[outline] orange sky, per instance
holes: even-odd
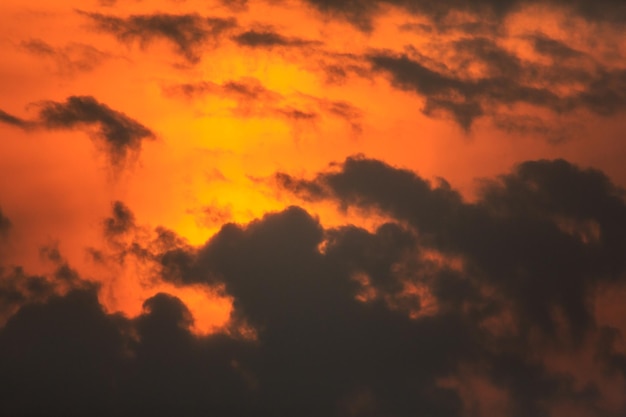
[[[445,107],[427,111],[429,101],[442,97],[428,94],[428,85],[404,84],[388,70],[372,68],[371,56],[407,57],[444,76],[469,82],[494,75],[505,58],[479,58],[475,49],[456,48],[457,43],[475,36],[489,40],[525,68],[539,68],[540,77],[524,79],[525,87],[543,88],[563,97],[577,95],[595,80],[545,75],[558,64],[572,72],[576,69],[598,76],[624,70],[626,47],[623,26],[581,18],[562,7],[529,3],[498,19],[499,29],[469,32],[461,26],[476,17],[462,12],[448,16],[449,29],[437,30],[427,16],[385,3],[366,32],[340,15],[314,8],[315,1],[252,1],[243,7],[229,7],[217,1],[37,1],[3,0],[0,9],[0,111],[36,125],[23,129],[9,122],[0,123],[0,208],[12,224],[10,239],[0,247],[0,259],[7,265],[24,265],[30,273],[45,273],[54,266],[40,256],[40,246],[56,246],[65,260],[82,275],[104,285],[99,299],[109,312],[119,311],[133,318],[142,312],[142,302],[159,291],[169,292],[185,302],[195,318],[195,333],[207,334],[228,322],[232,298],[200,286],[180,287],[142,276],[142,263],[134,259],[121,266],[96,265],[88,254],[88,247],[114,254],[101,229],[114,201],[122,201],[133,213],[140,231],[123,239],[149,244],[158,225],[173,231],[194,246],[201,246],[227,222],[244,223],[296,203],[316,215],[326,227],[351,223],[372,229],[386,220],[384,215],[365,215],[356,209],[343,212],[334,203],[304,201],[277,187],[272,175],[279,172],[306,179],[351,155],[360,154],[411,170],[428,179],[444,178],[469,201],[475,200],[478,181],[508,172],[517,164],[526,160],[563,158],[575,164],[602,170],[619,186],[626,187],[624,127],[625,103],[603,113],[584,103],[558,109],[517,97],[509,103],[497,94],[466,96],[482,105],[482,114],[465,129]],[[115,165],[92,125],[61,129],[37,125],[42,102],[64,102],[69,96],[90,96],[155,133]],[[188,42],[188,50],[162,34],[126,34],[125,38],[97,25],[97,15],[124,19],[157,13],[233,19],[237,24],[198,43]],[[476,390],[488,391],[495,399],[486,409],[506,408],[502,393],[468,368],[462,375],[442,382],[462,390],[464,402]],[[532,40],[538,33],[576,52],[566,56],[543,54]],[[236,37],[247,31],[280,33],[273,44],[247,45]],[[616,89],[623,99],[623,76],[602,92]],[[449,94],[455,104],[465,86]]]
[[[335,62],[340,54],[357,55],[380,49],[403,52],[409,45],[427,58],[450,67],[456,65],[454,53],[440,47],[450,40],[465,36],[454,32],[435,37],[425,32],[401,30],[400,25],[425,21],[393,9],[379,17],[374,31],[365,34],[347,22],[324,19],[310,8],[255,3],[240,11],[204,2],[130,2],[110,8],[88,3],[77,7],[72,1],[23,5],[21,1],[6,1],[2,6],[0,37],[4,52],[0,58],[0,109],[24,118],[32,117],[36,103],[45,100],[63,101],[69,95],[90,95],[156,131],[156,140],[143,142],[141,152],[126,160],[123,169],[111,168],[84,131],[20,131],[9,125],[1,125],[0,193],[3,209],[16,225],[15,259],[33,259],[32,247],[58,240],[63,254],[79,266],[84,248],[97,238],[99,221],[109,212],[111,201],[124,200],[145,226],[168,226],[195,245],[204,242],[225,221],[247,222],[265,212],[298,202],[259,180],[279,171],[306,177],[352,154],[362,154],[410,169],[427,178],[443,177],[471,200],[477,179],[504,173],[516,163],[529,159],[561,157],[582,165],[602,169],[619,184],[626,185],[626,174],[622,161],[626,158],[621,117],[599,116],[583,110],[561,115],[531,106],[514,106],[504,111],[519,111],[542,116],[553,130],[566,129],[564,139],[554,142],[549,135],[532,131],[511,132],[494,127],[493,119],[481,118],[467,132],[450,120],[450,115],[426,116],[419,111],[425,104],[421,96],[394,88],[384,74],[352,75],[337,81],[329,80],[321,65]],[[273,28],[285,36],[314,41],[309,47],[254,48],[237,46],[226,36],[215,45],[199,45],[199,62],[189,63],[166,38],[122,43],[109,34],[95,31],[84,11],[122,16],[165,12],[173,14],[200,13],[221,17],[235,17],[243,28]],[[567,21],[558,10],[548,10],[541,20],[525,11],[508,16],[497,44],[531,62],[547,59],[534,52],[524,36],[539,30],[584,52],[609,68],[622,64],[613,57],[626,52],[624,41],[591,46],[589,41],[598,31],[613,35],[618,29],[591,27],[583,21]],[[256,84],[271,92],[252,102],[225,94],[186,96],[172,87],[183,84],[210,83],[217,87],[231,81]],[[314,120],[291,120],[272,110],[277,107],[318,113]],[[346,222],[329,208],[317,207],[324,223],[331,225]],[[354,114],[350,120],[328,111],[332,103],[347,103]],[[31,44],[41,42],[53,52],[36,52]],[[478,62],[469,71],[484,71]],[[218,217],[203,215],[207,207]]]

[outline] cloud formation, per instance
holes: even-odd
[[[24,129],[28,128],[32,125],[27,121],[25,120],[10,114],[0,109],[0,122]]]
[[[268,30],[259,31],[257,30],[251,30],[244,32],[237,35],[233,38],[236,43],[242,46],[257,48],[289,47],[301,47],[314,44],[317,42],[308,41],[303,39],[286,37],[276,32]]]
[[[384,51],[372,54],[367,58],[375,71],[380,71],[388,74],[393,85],[400,89],[417,93],[426,99],[422,112],[427,115],[435,115],[439,112],[448,113],[464,130],[469,130],[476,119],[482,116],[495,116],[500,108],[518,105],[528,105],[549,110],[555,114],[572,113],[582,108],[598,115],[608,116],[626,110],[626,76],[626,70],[605,68],[594,62],[595,69],[589,70],[567,64],[568,59],[582,56],[560,42],[541,36],[535,36],[531,38],[537,51],[552,58],[553,64],[546,66],[526,61],[499,46],[492,40],[485,38],[466,38],[455,42],[453,46],[458,69],[444,70],[429,65],[423,57]],[[471,62],[484,64],[484,73],[477,76],[468,74],[463,70]],[[564,93],[558,92],[565,87],[570,92]]]
[[[359,133],[361,129],[361,111],[353,105],[345,101],[339,101],[309,96],[296,92],[287,96],[267,88],[256,78],[246,77],[238,80],[230,80],[220,84],[206,81],[168,86],[163,88],[164,93],[172,97],[183,97],[190,100],[201,98],[205,96],[214,96],[235,101],[235,106],[230,109],[233,115],[246,118],[253,117],[278,117],[293,123],[304,122],[315,122],[323,116],[330,116],[345,121],[355,133]]]
[[[12,2],[0,7],[8,47],[4,61],[7,93],[0,117],[3,132],[25,131],[31,140],[0,140],[0,360],[0,416],[31,417],[82,416],[463,417],[623,417],[626,413],[626,195],[621,120],[626,108],[622,5],[616,0],[478,0],[471,2],[418,0],[98,1],[75,14],[68,3],[54,2],[39,10]],[[111,185],[84,152],[72,154],[72,140],[89,137],[115,169],[127,165],[156,135],[163,144],[146,150],[138,167]],[[8,103],[30,103],[34,91],[53,99],[30,104],[24,113]],[[118,47],[126,57],[91,70]],[[484,174],[470,198],[466,196],[469,181]],[[107,105],[96,98],[105,89]]]
[[[128,42],[139,41],[141,45],[145,46],[156,39],[164,39],[174,45],[176,52],[182,56],[191,63],[199,63],[201,56],[201,47],[215,44],[225,32],[237,26],[235,19],[231,18],[203,17],[197,14],[183,14],[179,15],[169,14],[133,15],[125,18],[97,13],[79,12],[92,20],[96,28],[101,31],[113,34],[121,41]]]
[[[11,227],[11,222],[8,217],[6,217],[3,213],[1,209],[0,210],[0,237],[2,237],[6,235]]]
[[[622,285],[626,270],[626,205],[623,192],[600,171],[581,169],[562,160],[523,162],[510,174],[485,182],[477,203],[467,203],[443,180],[434,185],[410,171],[397,169],[374,159],[352,158],[309,181],[281,174],[275,178],[285,188],[307,199],[328,199],[346,207],[385,212],[391,220],[371,232],[353,225],[327,229],[306,211],[295,206],[244,225],[227,224],[204,245],[194,248],[163,229],[156,245],[130,244],[136,254],[152,261],[159,278],[179,286],[195,285],[220,286],[234,301],[231,327],[245,322],[255,330],[252,338],[228,331],[200,337],[191,333],[193,318],[182,300],[162,292],[145,301],[143,314],[133,319],[105,313],[99,304],[96,287],[82,287],[21,308],[0,332],[1,407],[5,413],[26,412],[33,415],[90,414],[95,401],[102,415],[170,415],[181,411],[188,415],[329,415],[346,416],[411,415],[461,416],[471,412],[472,406],[460,385],[469,380],[481,381],[481,388],[499,394],[480,400],[513,416],[552,416],[552,406],[570,402],[583,411],[616,417],[626,409],[626,404],[611,405],[600,382],[556,369],[543,357],[554,351],[570,355],[592,354],[595,367],[609,370],[607,382],[626,375],[625,358],[615,345],[620,330],[600,324],[591,308],[595,292],[601,285]],[[119,201],[103,225],[113,239],[131,229],[133,214]],[[488,417],[487,407],[475,415]]]
[[[109,54],[103,52],[92,46],[80,43],[71,43],[63,47],[56,47],[40,39],[35,39],[20,42],[20,47],[25,51],[34,55],[51,59],[55,62],[58,72],[63,75],[73,75],[79,72],[91,71],[107,58],[109,58]]]
[[[434,186],[409,171],[397,170],[375,160],[349,158],[343,165],[341,171],[323,174],[312,181],[297,180],[281,174],[276,178],[285,187],[310,199],[328,198],[337,200],[343,205],[379,210],[397,219],[409,222],[429,246],[444,253],[463,257],[469,268],[476,268],[489,285],[498,288],[518,310],[527,332],[533,325],[551,334],[555,334],[557,326],[551,310],[561,308],[572,334],[580,336],[594,324],[587,297],[593,286],[622,279],[625,265],[622,255],[626,250],[626,208],[623,190],[616,187],[600,172],[580,169],[562,160],[521,163],[515,172],[484,184],[479,202],[472,204],[464,203],[459,195],[444,182]]]
[[[348,2],[340,0],[303,0],[323,12],[349,21],[364,30],[372,30],[373,26],[372,20],[378,15],[383,14],[388,6],[394,6],[416,15],[425,15],[437,23],[445,23],[446,18],[467,14],[471,16],[480,16],[482,20],[500,20],[507,15],[526,7],[531,7],[540,5],[566,9],[576,15],[593,22],[604,22],[620,24],[626,20],[626,7],[618,1],[610,0],[602,0],[598,2],[587,0],[568,1],[564,0],[549,0],[540,2],[535,0],[481,0],[470,2],[459,1],[455,0],[442,2],[430,0],[357,0]]]
[[[155,134],[149,129],[125,114],[117,111],[89,96],[69,96],[65,102],[45,101],[37,103],[39,110],[38,118],[33,121],[24,120],[10,115],[4,112],[0,112],[0,121],[21,128],[37,127],[54,130],[61,129],[87,129],[96,126],[93,137],[97,144],[101,146],[113,164],[120,167],[130,155],[138,153],[141,149],[142,141],[156,138]]]

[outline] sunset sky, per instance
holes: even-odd
[[[136,0],[40,1],[2,0],[0,8],[0,417],[43,416],[494,417],[623,417],[626,413],[626,3],[622,0]]]

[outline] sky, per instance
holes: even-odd
[[[106,416],[501,417],[619,417],[626,414],[626,24],[626,3],[621,0],[138,0],[36,1],[3,0],[0,6],[0,278],[0,416]]]

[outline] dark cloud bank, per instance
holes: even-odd
[[[330,15],[346,19],[364,30],[370,30],[372,26],[372,19],[384,11],[385,6],[394,6],[399,7],[409,12],[428,16],[436,22],[441,23],[449,16],[459,12],[479,16],[483,19],[499,20],[508,14],[529,6],[551,6],[564,8],[569,12],[593,22],[606,22],[621,24],[626,20],[626,6],[621,0],[602,0],[598,1],[588,0],[479,0],[472,1],[454,0],[439,1],[435,0],[354,0],[350,1],[340,0],[305,0],[303,1]]]
[[[585,110],[594,114],[604,116],[614,115],[626,109],[626,68],[610,69],[592,61],[583,54],[558,41],[539,35],[534,35],[528,39],[537,52],[551,59],[550,65],[540,65],[526,61],[499,46],[492,40],[480,37],[470,37],[457,41],[452,46],[459,69],[455,71],[443,71],[423,62],[417,51],[414,56],[383,51],[371,54],[368,58],[373,70],[387,74],[396,88],[416,93],[426,99],[422,112],[429,115],[444,113],[452,116],[453,120],[466,130],[470,129],[475,120],[483,116],[497,116],[498,112],[519,104],[524,104],[549,110],[554,114],[571,114],[579,110]],[[463,68],[471,62],[484,64],[487,73],[479,77],[470,77],[464,74]],[[559,87],[584,86],[571,93],[558,93]]]
[[[0,122],[18,127],[23,129],[40,128],[52,130],[67,129],[82,129],[92,133],[92,137],[108,156],[111,162],[115,165],[123,164],[130,155],[138,153],[144,140],[154,139],[155,135],[151,130],[123,113],[113,109],[90,96],[69,96],[65,102],[45,101],[36,103],[39,110],[38,117],[34,120],[25,120],[0,110]],[[95,131],[90,129],[95,126]]]
[[[97,286],[72,284],[64,295],[44,289],[36,278],[18,279],[6,270],[0,299],[4,305],[18,298],[41,300],[22,307],[0,331],[0,414],[10,416],[174,416],[431,416],[446,417],[474,415],[455,388],[441,382],[471,370],[507,395],[506,416],[523,417],[548,416],[551,405],[567,403],[592,416],[621,416],[626,410],[611,408],[603,401],[602,387],[592,382],[576,384],[575,362],[571,372],[555,371],[542,359],[546,353],[571,354],[591,349],[595,367],[606,377],[626,374],[626,358],[614,348],[620,332],[598,322],[593,312],[594,294],[599,287],[623,284],[626,268],[626,206],[623,192],[599,171],[581,169],[562,160],[526,162],[496,180],[485,182],[479,200],[468,204],[443,180],[434,185],[409,171],[396,169],[376,160],[352,158],[309,181],[280,174],[275,179],[282,187],[310,200],[326,199],[367,212],[382,212],[393,220],[370,232],[353,225],[325,230],[313,216],[295,206],[243,226],[228,224],[202,247],[192,248],[162,228],[153,244],[123,243],[136,227],[133,213],[121,203],[114,204],[112,216],[103,223],[105,234],[119,252],[156,263],[161,278],[179,285],[193,284],[221,285],[234,299],[233,327],[245,322],[256,330],[256,340],[242,338],[232,331],[199,338],[190,332],[191,315],[180,299],[161,293],[145,301],[143,314],[134,319],[105,313],[97,300]],[[44,282],[80,282],[67,270]]]
[[[424,98],[423,113],[430,116],[448,116],[468,132],[476,120],[482,117],[491,117],[496,127],[509,131],[531,132],[551,136],[568,136],[557,132],[553,122],[524,114],[517,115],[515,105],[550,111],[552,116],[586,111],[596,115],[609,116],[626,110],[626,68],[608,67],[559,40],[552,39],[541,33],[528,33],[525,40],[536,53],[550,62],[541,64],[524,58],[504,48],[499,41],[503,34],[494,22],[502,21],[503,16],[524,7],[541,4],[556,6],[596,23],[610,22],[623,24],[626,17],[626,7],[622,1],[604,0],[599,2],[554,0],[547,2],[520,0],[503,1],[483,0],[474,2],[415,0],[350,1],[308,0],[310,4],[332,15],[346,18],[365,28],[369,28],[373,17],[383,12],[386,5],[398,6],[418,15],[425,15],[431,24],[405,24],[398,27],[402,30],[441,31],[457,30],[463,35],[460,39],[437,45],[437,49],[450,50],[452,62],[438,62],[437,58],[427,57],[408,44],[403,51],[379,50],[340,59],[332,65],[324,65],[327,77],[345,79],[348,74],[370,77],[381,72],[389,77],[394,87],[415,93]],[[197,64],[209,48],[216,47],[227,34],[238,47],[249,49],[274,50],[300,50],[310,59],[325,52],[323,42],[287,36],[268,28],[247,29],[240,27],[234,18],[205,17],[197,14],[166,14],[160,13],[122,17],[97,13],[79,12],[90,20],[96,29],[116,36],[120,41],[128,43],[137,41],[143,46],[159,39],[169,42],[188,63]],[[457,11],[475,16],[468,22],[449,21],[448,16],[454,16]],[[483,66],[484,72],[478,77],[467,70],[474,65]],[[356,58],[357,68],[351,61]]]

